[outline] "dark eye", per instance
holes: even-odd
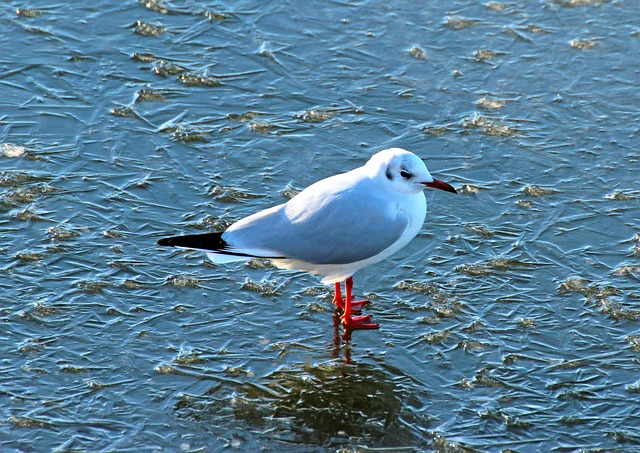
[[[409,172],[405,170],[401,170],[400,173],[401,177],[405,179],[410,179],[412,176],[413,175]]]

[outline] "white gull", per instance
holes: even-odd
[[[322,283],[335,284],[334,304],[343,310],[342,321],[346,328],[367,329],[380,327],[377,323],[371,323],[371,314],[362,316],[351,314],[360,311],[368,302],[352,300],[353,274],[360,269],[382,261],[409,243],[421,229],[426,217],[426,201],[423,190],[430,187],[456,193],[452,186],[431,176],[423,161],[413,153],[399,148],[392,148],[378,152],[362,167],[318,181],[299,193],[287,202],[246,217],[233,224],[224,232],[179,236],[161,239],[159,245],[206,251],[211,260],[218,263],[256,258],[270,259],[279,268],[300,270],[323,276]],[[346,298],[342,298],[340,284],[345,281]]]

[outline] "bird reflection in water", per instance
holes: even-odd
[[[344,350],[344,356],[345,364],[352,364],[351,355],[351,338],[354,328],[346,328],[343,330],[340,328],[342,324],[341,320],[343,314],[340,309],[335,309],[333,317],[334,330],[333,341],[333,353],[332,355],[334,359],[339,359],[341,350]],[[343,371],[343,375],[347,375]]]

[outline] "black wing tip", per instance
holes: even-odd
[[[222,237],[223,232],[215,232],[211,233],[178,236],[162,238],[157,241],[158,246],[167,246],[215,252],[219,254],[251,258],[276,259],[286,259],[286,256],[279,256],[275,254],[272,256],[259,256],[230,251],[228,244]]]
[[[162,246],[173,246],[173,237],[169,237],[167,238],[163,238],[157,241],[157,245]]]
[[[223,250],[229,246],[222,238],[222,232],[214,232],[212,233],[178,236],[162,238],[157,241],[157,245],[162,246],[178,247],[214,251]]]

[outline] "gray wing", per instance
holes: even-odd
[[[400,211],[376,194],[375,187],[368,187],[369,181],[362,181],[358,185],[336,190],[319,188],[309,191],[304,191],[287,203],[249,217],[231,227],[222,237],[234,247],[258,255],[282,256],[315,264],[343,264],[359,261],[376,255],[392,245],[401,238],[409,223],[409,217],[404,211]]]

